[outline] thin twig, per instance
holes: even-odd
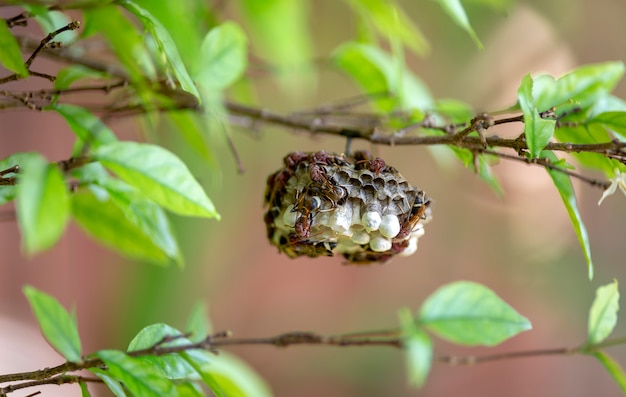
[[[14,384],[9,385],[5,387],[0,388],[0,395],[5,395],[12,392],[23,389],[31,387],[35,387],[45,385],[57,385],[70,384],[82,382],[97,382],[101,384],[102,380],[95,378],[71,375],[58,375],[45,379],[37,380]]]
[[[150,356],[159,356],[200,349],[215,352],[219,348],[230,346],[257,345],[268,345],[282,348],[295,345],[319,345],[341,347],[372,346],[384,346],[398,348],[403,348],[403,340],[399,329],[360,332],[334,335],[326,335],[310,332],[289,332],[270,337],[244,338],[232,338],[229,331],[217,333],[195,343],[168,345],[173,339],[166,338],[150,347],[126,353],[133,357]],[[0,383],[17,382],[24,382],[6,386],[0,389],[0,396],[19,389],[46,384],[55,384],[74,383],[82,381],[89,382],[95,382],[100,380],[72,375],[76,371],[92,368],[105,368],[105,363],[97,357],[88,356],[78,363],[66,362],[58,366],[37,371],[0,375]],[[434,358],[435,362],[448,365],[473,365],[496,361],[554,355],[589,354],[611,346],[626,344],[626,337],[620,337],[601,342],[595,345],[584,344],[573,348],[566,347],[506,352],[475,356],[460,356],[444,355]]]
[[[47,46],[49,42],[50,42],[58,35],[66,31],[75,30],[80,27],[80,22],[75,20],[60,28],[55,31],[50,33],[43,39],[41,41],[39,45],[33,52],[27,60],[26,59],[25,65],[28,69],[34,60],[39,54],[43,48]]]
[[[533,357],[553,355],[567,355],[581,352],[579,348],[555,348],[553,349],[542,349],[522,351],[509,352],[478,356],[440,356],[436,358],[436,362],[453,366],[466,365],[472,365],[496,361]]]
[[[30,66],[35,59],[50,42],[58,35],[66,31],[78,29],[81,24],[77,21],[73,21],[63,27],[49,34],[43,39],[39,43],[24,64],[29,75],[45,78],[51,81],[55,81],[55,77],[47,74],[37,72],[30,70]],[[11,81],[15,81],[26,77],[16,73],[0,79],[0,84],[4,84]]]
[[[30,13],[29,13],[25,11],[13,17],[4,19],[5,22],[9,28],[11,28],[15,26],[19,26],[23,27],[27,26],[28,19],[30,18]]]
[[[521,114],[495,119],[496,112],[479,114],[467,124],[437,125],[431,116],[417,123],[411,122],[407,115],[398,114],[383,116],[372,114],[362,115],[344,111],[378,95],[353,97],[343,102],[296,113],[282,114],[229,101],[224,104],[232,122],[254,128],[260,123],[313,133],[322,133],[351,139],[363,139],[375,144],[392,145],[447,145],[467,149],[475,153],[488,153],[508,160],[521,161],[561,172],[595,186],[606,188],[609,183],[588,178],[575,172],[552,164],[544,159],[527,159],[493,150],[497,148],[508,148],[520,153],[527,151],[528,147],[524,137],[506,138],[485,134],[492,126],[525,121]],[[92,69],[104,72],[119,79],[116,83],[55,90],[30,91],[19,93],[0,91],[8,99],[6,103],[0,103],[0,108],[16,107],[18,103],[29,109],[40,110],[56,95],[97,90],[105,91],[130,84],[127,73],[116,65],[91,59],[65,48],[49,52],[46,46],[57,33],[78,27],[73,23],[52,33],[36,44],[28,38],[18,37],[20,44],[25,48],[35,48],[26,63],[28,68],[37,55],[43,55],[86,66]],[[146,113],[188,109],[195,111],[199,110],[197,102],[174,95],[183,90],[175,90],[166,96],[173,99],[173,104],[126,104],[115,106],[106,105],[86,107],[95,112],[104,112],[104,118],[133,116]],[[599,143],[581,144],[550,142],[544,150],[567,152],[585,152],[594,153],[626,163],[626,143],[617,141]],[[228,143],[240,172],[243,166],[231,138],[227,137]],[[399,121],[405,120],[408,125],[393,132],[388,127],[390,120]],[[557,117],[550,109],[540,116],[547,118]],[[411,130],[417,129],[430,133],[407,134]],[[432,136],[433,130],[441,132]],[[509,108],[509,113],[516,111]]]
[[[239,174],[244,174],[245,172],[245,167],[243,163],[232,138],[230,134],[226,131],[224,132],[230,150],[232,155],[234,158],[237,166],[237,170]]]
[[[93,58],[85,56],[83,51],[78,51],[70,47],[53,49],[44,48],[40,51],[40,55],[52,59],[75,65],[81,65],[96,71],[103,72],[110,76],[116,77],[125,80],[129,80],[129,76],[120,66],[113,63],[106,63]],[[33,50],[37,48],[40,42],[27,36],[15,35],[20,47],[25,50]]]
[[[531,165],[539,165],[545,168],[557,171],[578,179],[589,184],[591,186],[596,186],[605,190],[610,186],[610,182],[602,181],[588,177],[565,168],[555,165],[545,158],[529,158],[511,155],[497,151],[486,149],[476,150],[481,153],[497,156],[497,157],[509,160],[522,162]]]

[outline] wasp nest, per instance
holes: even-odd
[[[424,224],[430,220],[430,201],[423,191],[410,185],[398,171],[379,158],[373,158],[366,152],[357,152],[352,156],[335,155],[322,151],[313,153],[294,152],[284,157],[284,167],[268,177],[264,203],[269,207],[265,217],[269,241],[291,258],[305,255],[310,257],[330,256],[340,252],[350,263],[363,264],[386,261],[395,255],[408,256],[416,252],[418,239],[424,234]]]

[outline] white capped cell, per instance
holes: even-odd
[[[350,228],[344,231],[338,232],[340,235],[348,238],[352,238],[353,234],[354,234],[354,230]]]
[[[360,205],[356,204],[352,206],[352,219],[351,224],[354,225],[360,225],[361,223],[361,216]]]
[[[337,253],[343,253],[341,254],[352,253],[362,251],[362,247],[360,245],[354,244],[351,240],[345,239],[340,239],[337,241],[337,245],[336,247],[333,251]]]
[[[403,256],[408,256],[412,255],[417,251],[418,241],[418,237],[416,236],[411,236],[408,241],[408,246],[398,255]]]
[[[388,214],[383,216],[379,228],[379,232],[384,236],[388,238],[393,238],[399,234],[401,228],[400,223],[397,216],[392,214]]]
[[[425,233],[424,225],[423,225],[420,223],[418,223],[411,233],[411,236],[416,236],[414,237],[418,238],[424,235]]]
[[[319,212],[315,214],[315,216],[314,220],[316,224],[329,226],[330,222],[330,218],[331,214],[328,210],[323,212]]]
[[[349,229],[352,219],[352,211],[351,206],[343,205],[345,206],[340,206],[334,211],[330,217],[329,222],[329,226],[334,230],[338,232],[343,233]]]
[[[363,245],[366,244],[370,242],[370,235],[364,230],[359,230],[354,232],[351,239],[355,244]]]
[[[382,219],[379,213],[374,211],[369,211],[364,213],[361,219],[361,222],[367,231],[373,231],[377,230],[380,226]]]
[[[381,235],[376,235],[371,237],[369,245],[371,250],[377,252],[382,252],[390,250],[392,246],[392,242],[388,239]]]

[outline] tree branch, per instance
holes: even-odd
[[[289,332],[269,337],[233,338],[229,330],[211,335],[198,342],[172,346],[166,344],[179,337],[168,337],[148,348],[127,352],[129,356],[135,357],[148,356],[159,356],[200,349],[217,354],[219,349],[231,346],[265,345],[283,348],[296,345],[318,345],[340,347],[364,347],[383,346],[404,349],[403,341],[400,329],[388,329],[390,330],[372,331],[332,335],[325,335],[312,332]],[[101,380],[71,374],[78,371],[93,368],[105,368],[105,363],[91,354],[78,363],[66,362],[58,366],[35,371],[0,375],[0,383],[18,382],[0,388],[0,396],[22,389],[47,384],[61,384],[83,382],[97,382]],[[626,337],[618,337],[593,345],[583,344],[579,346],[516,351],[474,356],[464,356],[442,355],[434,358],[434,362],[451,366],[474,365],[496,361],[556,355],[589,354],[611,346],[626,344]]]
[[[44,379],[24,382],[9,385],[0,389],[0,396],[5,396],[10,393],[18,390],[45,385],[57,385],[70,384],[82,382],[102,383],[102,379],[72,375],[57,375],[52,377]]]
[[[254,130],[263,124],[315,134],[319,133],[351,139],[359,139],[382,145],[419,145],[423,146],[444,145],[468,150],[476,154],[487,154],[510,160],[559,171],[593,186],[605,189],[610,185],[607,181],[593,179],[571,170],[555,165],[544,159],[533,159],[525,157],[528,147],[523,134],[517,137],[509,138],[486,134],[493,128],[504,124],[524,122],[523,115],[517,114],[496,119],[495,115],[501,112],[479,114],[466,124],[437,124],[432,117],[427,116],[420,122],[411,121],[409,116],[399,113],[387,115],[360,113],[350,110],[376,97],[388,94],[380,93],[372,95],[356,97],[338,104],[318,107],[308,111],[283,114],[230,101],[224,103],[230,123]],[[126,72],[116,64],[96,60],[70,48],[51,49],[47,47],[52,38],[63,31],[78,28],[76,21],[50,34],[40,42],[26,37],[16,36],[23,49],[34,51],[25,63],[28,68],[37,55],[41,55],[72,64],[78,64],[107,74],[113,81],[99,85],[95,84],[69,88],[18,92],[0,89],[0,96],[7,99],[0,101],[0,110],[22,106],[28,109],[41,110],[52,103],[54,96],[73,93],[99,91],[107,93],[114,89],[129,87],[132,94],[132,85]],[[163,93],[172,103],[137,104],[130,102],[119,104],[97,104],[84,107],[94,112],[101,113],[103,118],[125,117],[154,112],[182,110],[201,111],[195,99],[181,89],[173,89],[162,82],[155,82]],[[609,142],[578,144],[563,142],[549,142],[544,150],[568,153],[595,153],[626,164],[626,143],[614,140]],[[551,111],[541,113],[541,117],[557,120],[557,127],[572,124],[564,122]],[[239,169],[244,169],[232,141],[228,140]],[[511,149],[519,155],[508,154],[496,149]],[[9,76],[0,80],[0,84],[16,77]],[[393,127],[399,120],[405,127]],[[22,20],[23,16],[16,16],[16,21]]]
[[[41,77],[54,81],[54,76],[36,72],[30,70],[30,66],[37,56],[41,53],[43,49],[47,47],[56,36],[66,31],[78,29],[81,24],[77,21],[73,21],[65,26],[50,33],[43,39],[39,43],[29,57],[24,63],[25,66],[30,75]],[[4,84],[11,81],[14,81],[25,78],[17,74],[13,74],[0,79],[0,84]]]

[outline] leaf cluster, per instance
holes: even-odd
[[[271,396],[269,388],[247,365],[233,355],[221,352],[218,356],[211,349],[210,343],[194,343],[194,341],[210,340],[208,322],[202,308],[194,310],[184,334],[174,328],[162,323],[151,325],[141,330],[133,339],[126,350],[101,350],[89,355],[83,355],[75,315],[69,313],[53,297],[27,285],[24,290],[45,338],[68,361],[60,366],[39,372],[27,374],[19,379],[27,382],[6,386],[0,390],[1,395],[22,388],[36,385],[27,383],[29,378],[39,380],[38,385],[46,383],[79,383],[84,397],[90,395],[87,383],[102,382],[118,397],[133,396],[203,396],[202,384],[208,386],[216,396]],[[80,375],[67,375],[86,368],[98,378],[96,379]]]

